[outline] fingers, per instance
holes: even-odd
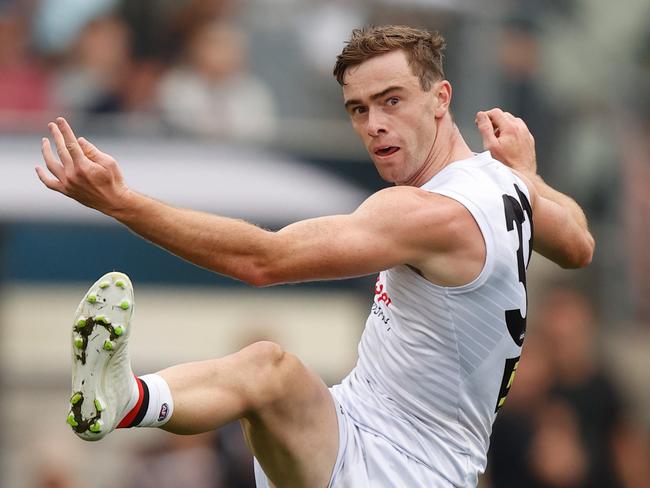
[[[84,160],[83,157],[83,152],[78,143],[75,135],[67,121],[62,117],[58,117],[56,120],[56,125],[63,137],[65,148],[72,160],[74,164],[82,164]]]
[[[65,179],[65,172],[64,168],[61,164],[55,157],[52,151],[51,145],[49,139],[43,138],[42,140],[41,151],[46,165],[49,171],[60,181]]]
[[[54,155],[50,141],[46,138],[42,138],[41,150],[45,164],[51,175],[40,166],[36,167],[36,173],[43,184],[48,188],[65,194],[65,185],[68,178],[74,171],[75,164],[83,164],[84,160],[84,156],[68,123],[61,116],[55,120],[57,121],[48,123],[48,128],[55,144],[58,160]]]
[[[486,112],[488,116],[491,120],[494,126],[497,133],[503,132],[505,128],[505,130],[520,128],[522,124],[525,126],[525,124],[522,119],[516,117],[512,114],[504,111],[498,108],[494,108]]]
[[[95,146],[86,139],[82,137],[78,137],[77,141],[84,155],[89,159],[95,163],[101,156],[106,156],[102,152],[98,150]]]
[[[86,158],[94,163],[95,163],[112,172],[116,171],[120,172],[115,159],[111,156],[101,151],[86,139],[80,136],[77,140]]]
[[[495,128],[490,118],[486,112],[478,112],[476,118],[476,123],[482,138],[484,147],[486,150],[490,148],[494,147],[498,144],[497,137],[495,133]]]
[[[515,117],[515,121],[518,126],[519,129],[529,133],[530,131],[526,123],[522,119],[517,117],[516,119]]]
[[[494,109],[488,112],[492,114],[492,120],[497,130],[497,138],[501,134],[506,133],[511,136],[517,137],[521,137],[525,135],[531,138],[533,137],[526,123],[520,118],[515,116],[509,112],[505,112],[499,109]]]
[[[43,184],[48,188],[59,192],[64,193],[63,184],[58,180],[48,175],[42,167],[36,165],[35,169],[38,177]]]
[[[509,120],[505,112],[498,108],[494,108],[486,112],[487,115],[490,119],[495,128],[501,130],[503,126],[507,124],[508,120]]]
[[[70,154],[66,147],[66,144],[63,135],[55,123],[51,122],[48,124],[48,128],[53,139],[56,147],[57,153],[62,164],[66,171],[71,170],[73,166],[73,162]]]

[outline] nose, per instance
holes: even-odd
[[[386,120],[384,114],[382,114],[380,110],[371,107],[368,112],[367,127],[367,132],[369,136],[374,137],[387,133]]]

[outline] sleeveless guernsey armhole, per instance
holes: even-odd
[[[465,207],[470,213],[477,224],[482,235],[486,249],[485,262],[478,276],[468,283],[463,285],[448,287],[442,286],[425,280],[435,288],[449,294],[465,293],[474,290],[482,285],[488,278],[494,266],[494,237],[490,226],[485,216],[478,206],[466,197],[452,190],[442,188],[426,190],[453,199]]]

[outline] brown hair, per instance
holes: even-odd
[[[353,30],[351,37],[341,53],[337,58],[333,73],[339,84],[344,85],[343,81],[346,70],[376,56],[402,49],[407,53],[409,64],[413,72],[419,79],[421,87],[424,91],[430,90],[434,82],[444,78],[443,63],[443,54],[446,44],[444,38],[437,32],[431,32],[406,26],[389,25],[387,26],[365,27]]]

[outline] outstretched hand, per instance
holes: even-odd
[[[521,118],[516,118],[511,114],[495,108],[485,112],[477,112],[476,122],[482,138],[485,149],[490,151],[492,157],[500,161],[511,168],[528,175],[537,174],[534,139],[528,128]]]
[[[107,154],[102,152],[84,138],[76,138],[70,126],[64,118],[60,117],[47,125],[55,144],[58,158],[54,155],[49,139],[43,138],[41,146],[42,155],[49,173],[41,166],[36,167],[36,173],[43,184],[48,188],[59,192],[87,206],[108,214],[120,208],[124,197],[128,191],[120,169],[114,158]]]

